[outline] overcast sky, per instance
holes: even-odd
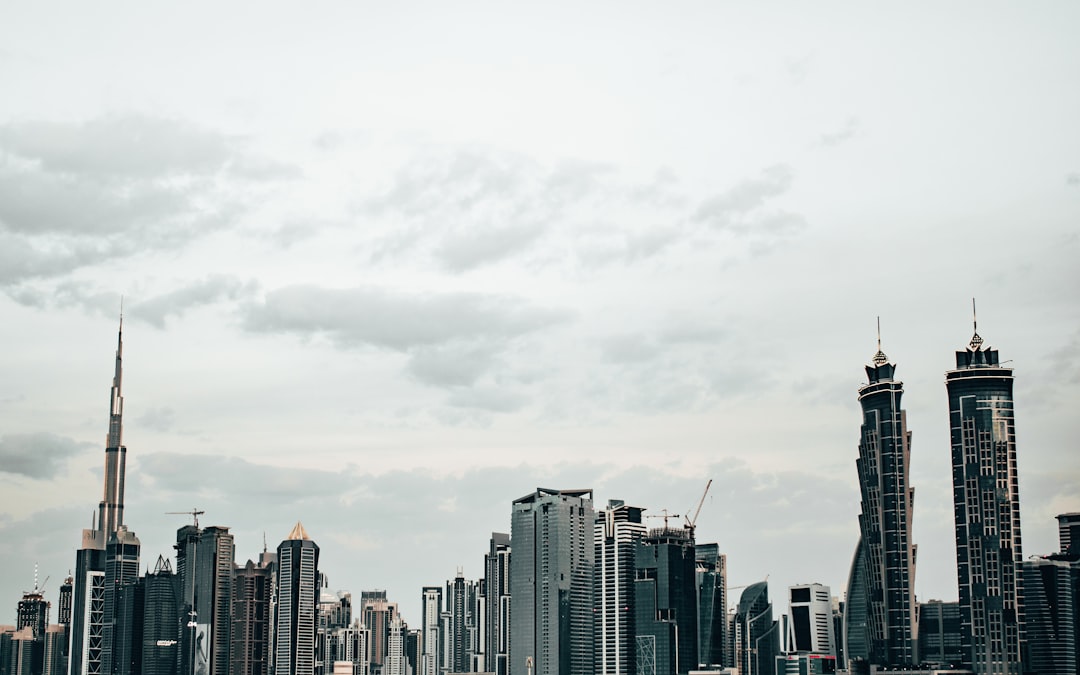
[[[857,536],[858,389],[876,346],[875,319],[881,315],[883,350],[898,365],[911,432],[918,598],[956,599],[945,372],[972,334],[971,297],[978,297],[978,331],[1014,369],[1024,555],[1056,551],[1056,513],[1080,510],[1080,48],[1076,2],[1014,3],[534,3],[233,3],[131,4],[7,4],[0,8],[0,567],[0,622],[13,622],[20,592],[32,588],[35,562],[52,601],[102,494],[103,453],[120,299],[124,295],[127,523],[142,540],[144,568],[166,553],[187,518],[164,512],[203,509],[202,524],[232,526],[240,563],[281,542],[298,519],[321,548],[321,567],[335,590],[386,589],[410,623],[419,621],[420,589],[464,573],[477,579],[491,531],[509,531],[511,501],[540,487],[594,489],[598,507],[615,497],[658,513],[687,513],[715,479],[698,521],[699,541],[719,541],[735,586],[768,578],[774,599],[790,584],[817,581],[843,593]]]

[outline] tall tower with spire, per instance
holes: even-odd
[[[110,392],[110,402],[109,425],[106,442],[103,500],[99,504],[98,529],[107,538],[124,524],[123,519],[126,458],[126,448],[123,444],[123,424],[122,420],[123,408],[122,383],[122,314],[121,312],[113,382]]]
[[[878,349],[866,371],[869,382],[859,389],[858,395],[863,417],[856,466],[861,490],[860,537],[854,558],[846,598],[848,656],[881,666],[906,666],[916,664],[917,612],[914,591],[916,548],[911,537],[914,490],[910,484],[910,434],[906,425],[906,412],[900,407],[904,384],[894,378],[896,367],[881,350],[880,318],[878,324]]]
[[[91,528],[83,530],[81,546],[77,552],[72,605],[69,675],[107,675],[113,671],[112,652],[112,622],[115,609],[115,592],[124,584],[134,582],[137,575],[139,548],[138,540],[123,525],[126,452],[122,439],[123,398],[122,393],[122,313],[121,309],[113,382],[110,391],[109,425],[106,440],[103,497]]]
[[[974,333],[966,349],[956,351],[956,368],[946,373],[950,418],[957,566],[961,620],[961,647],[968,667],[977,673],[1020,674],[1022,669],[1024,611],[1021,569],[1022,556],[1014,414],[1012,369],[1001,365],[998,351],[985,346],[973,317]]]

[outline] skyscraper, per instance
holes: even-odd
[[[318,567],[319,547],[309,537],[301,523],[297,522],[287,538],[278,546],[277,553],[276,611],[274,635],[274,675],[313,675],[315,667],[316,610],[319,598],[319,578]]]
[[[489,552],[485,555],[484,642],[485,670],[496,675],[508,675],[508,666],[507,659],[509,639],[511,600],[509,584],[511,552],[510,538],[509,534],[493,532],[489,541]]]
[[[863,421],[856,465],[861,493],[860,534],[847,591],[847,611],[852,614],[848,634],[848,656],[883,666],[910,665],[916,663],[917,613],[914,592],[916,549],[911,536],[914,490],[910,485],[910,434],[906,426],[906,412],[900,408],[903,384],[894,378],[895,367],[881,350],[879,333],[878,348],[871,365],[865,367],[869,383],[858,389]]]
[[[532,675],[591,675],[593,667],[592,598],[593,550],[592,531],[594,519],[591,490],[555,490],[538,488],[535,492],[515,500],[512,506],[510,588],[513,601],[509,649],[510,675],[527,675],[531,667]]]
[[[698,650],[699,665],[705,668],[721,667],[725,663],[727,615],[727,574],[726,555],[719,553],[719,546],[715,542],[706,544],[696,544],[696,573],[698,588],[698,623],[699,627]]]
[[[115,361],[113,382],[110,391],[109,425],[106,440],[103,498],[99,506],[96,520],[90,529],[83,530],[81,544],[76,555],[72,608],[69,665],[70,675],[102,675],[104,665],[102,660],[112,648],[106,644],[105,627],[111,617],[106,616],[106,604],[113,605],[106,597],[112,593],[105,580],[106,549],[111,537],[123,524],[126,456],[126,448],[123,444],[122,347],[122,316],[121,318]]]
[[[594,596],[596,604],[594,614],[595,675],[629,675],[634,673],[635,649],[634,583],[636,545],[647,533],[641,517],[644,509],[627,505],[622,500],[609,500],[607,509],[598,511],[594,531]]]
[[[137,537],[121,524],[108,538],[105,557],[105,576],[102,662],[103,672],[107,675],[125,675],[130,671],[133,622],[123,620],[129,616],[125,604],[134,601],[131,588],[138,580],[141,545]]]
[[[159,555],[153,572],[148,572],[142,579],[143,595],[141,675],[176,675],[178,666],[178,636],[186,618],[181,616],[181,602],[179,578],[173,571],[169,560]]]
[[[634,590],[635,634],[638,670],[640,674],[686,673],[698,667],[698,627],[696,558],[692,527],[668,527],[665,517],[665,526],[651,529],[635,546],[635,575]]]
[[[818,583],[795,585],[789,588],[789,613],[790,617],[788,643],[792,652],[809,652],[825,655],[834,655],[835,636],[833,632],[832,611],[832,601],[829,587]]]
[[[778,623],[773,619],[772,604],[768,599],[768,583],[764,581],[747,586],[742,593],[732,624],[734,664],[740,675],[775,675],[776,656],[780,654],[780,641]]]
[[[965,664],[977,673],[1020,674],[1023,649],[1024,622],[1020,512],[1014,420],[1012,369],[1001,365],[997,350],[985,347],[976,330],[966,350],[956,351],[956,369],[945,373],[949,403],[958,583]]]
[[[436,586],[422,587],[422,597],[420,637],[420,648],[419,675],[437,675],[441,672],[442,660],[442,631],[441,627],[442,601],[442,589]]]
[[[385,662],[390,626],[393,620],[398,614],[397,604],[389,602],[385,590],[361,591],[361,610],[362,622],[369,632],[369,653],[372,672],[380,671]]]
[[[1028,672],[1044,675],[1075,675],[1079,672],[1078,665],[1078,619],[1076,583],[1080,575],[1080,564],[1074,556],[1058,555],[1036,557],[1022,562],[1021,571],[1023,578],[1025,598],[1025,633],[1028,643],[1026,656]]]
[[[233,616],[233,579],[235,562],[234,539],[226,526],[208,526],[201,531],[196,556],[196,569],[194,577],[195,603],[198,624],[205,627],[208,652],[209,675],[229,675],[231,671]]]
[[[273,556],[264,551],[258,564],[250,560],[243,566],[236,568],[234,582],[234,623],[232,671],[235,675],[269,675],[272,595],[274,588],[273,577],[275,565]]]

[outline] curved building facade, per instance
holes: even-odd
[[[907,666],[917,663],[917,609],[914,592],[916,549],[911,537],[914,491],[910,484],[910,434],[906,425],[906,413],[901,407],[903,384],[894,378],[896,368],[881,350],[880,341],[871,365],[866,366],[868,383],[859,389],[859,400],[863,416],[856,464],[861,494],[860,537],[853,563],[847,594],[848,629],[847,644],[849,657],[882,666]]]

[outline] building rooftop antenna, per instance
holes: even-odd
[[[983,343],[983,340],[977,332],[977,319],[975,298],[973,296],[972,300],[973,322],[973,336],[968,346],[974,351],[977,351]]]
[[[878,345],[877,353],[874,355],[873,362],[876,366],[880,366],[888,362],[887,356],[883,353],[881,345],[881,339],[880,316],[877,316],[877,347]]]

